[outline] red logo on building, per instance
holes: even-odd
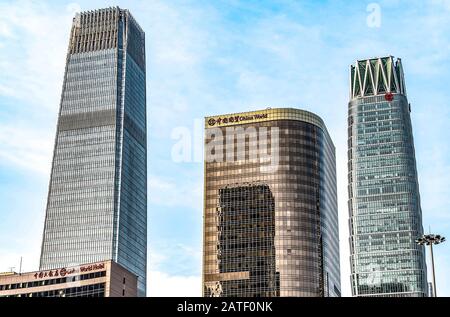
[[[393,101],[394,97],[393,93],[389,92],[385,94],[385,100],[390,102]]]

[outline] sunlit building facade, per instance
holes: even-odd
[[[356,296],[427,297],[427,284],[424,248],[415,243],[415,239],[422,235],[422,216],[410,114],[411,108],[406,96],[405,83],[401,60],[389,56],[385,57],[358,61],[350,68],[350,99],[348,111],[348,166],[350,229],[351,273],[352,294]]]
[[[336,186],[335,148],[323,122],[317,115],[306,111],[288,108],[280,108],[249,112],[214,116],[205,118],[205,152],[203,278],[203,295],[222,297],[263,297],[290,296],[333,297],[340,296],[340,279],[338,221]]]
[[[137,297],[137,277],[120,265],[110,260],[107,261],[85,264],[73,267],[65,267],[33,272],[21,273],[10,272],[6,273],[0,273],[0,297]]]
[[[138,294],[144,297],[146,293],[147,232],[146,99],[145,54],[145,34],[128,11],[115,7],[77,14],[73,20],[61,98],[50,181],[40,264],[40,270],[45,270],[107,260],[113,260],[138,276]]]

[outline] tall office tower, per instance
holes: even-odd
[[[357,296],[393,296],[398,297],[427,295],[426,263],[423,247],[416,244],[415,239],[422,235],[422,218],[410,114],[411,108],[407,101],[404,77],[401,61],[391,56],[358,61],[350,68],[350,96],[348,122],[348,164],[350,231],[351,275],[352,295]]]
[[[203,296],[340,296],[340,283],[338,221],[336,186],[335,148],[323,122],[319,117],[309,112],[290,108],[274,109],[209,117],[205,119],[205,178],[203,270]]]
[[[138,292],[141,297],[146,295],[146,252],[147,247],[146,114],[145,34],[128,11],[116,7],[77,14],[73,20],[62,92],[49,188],[40,264],[40,270],[44,270],[112,259],[138,276]]]

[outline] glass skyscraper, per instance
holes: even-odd
[[[353,296],[373,296],[418,297],[427,296],[427,283],[424,247],[416,244],[414,240],[423,234],[422,217],[410,114],[411,108],[406,96],[405,83],[401,60],[390,56],[358,61],[350,69],[350,99],[348,111],[348,166],[350,230],[351,270],[351,286]]]
[[[71,31],[58,120],[48,197],[40,263],[40,270],[44,270],[106,260],[114,260],[138,276],[138,294],[145,297],[146,291],[147,226],[146,102],[145,34],[128,11],[116,7],[84,12],[75,16]]]
[[[205,162],[203,264],[203,296],[257,297],[292,296],[333,297],[340,296],[340,280],[335,148],[323,122],[317,115],[306,111],[288,108],[280,108],[208,117],[205,121]]]

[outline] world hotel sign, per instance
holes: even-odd
[[[36,272],[34,275],[35,280],[36,279],[40,279],[52,277],[63,277],[75,274],[76,273],[82,273],[87,272],[104,269],[106,264],[102,263],[97,263],[95,264],[86,265],[75,268],[64,268],[45,271]]]

